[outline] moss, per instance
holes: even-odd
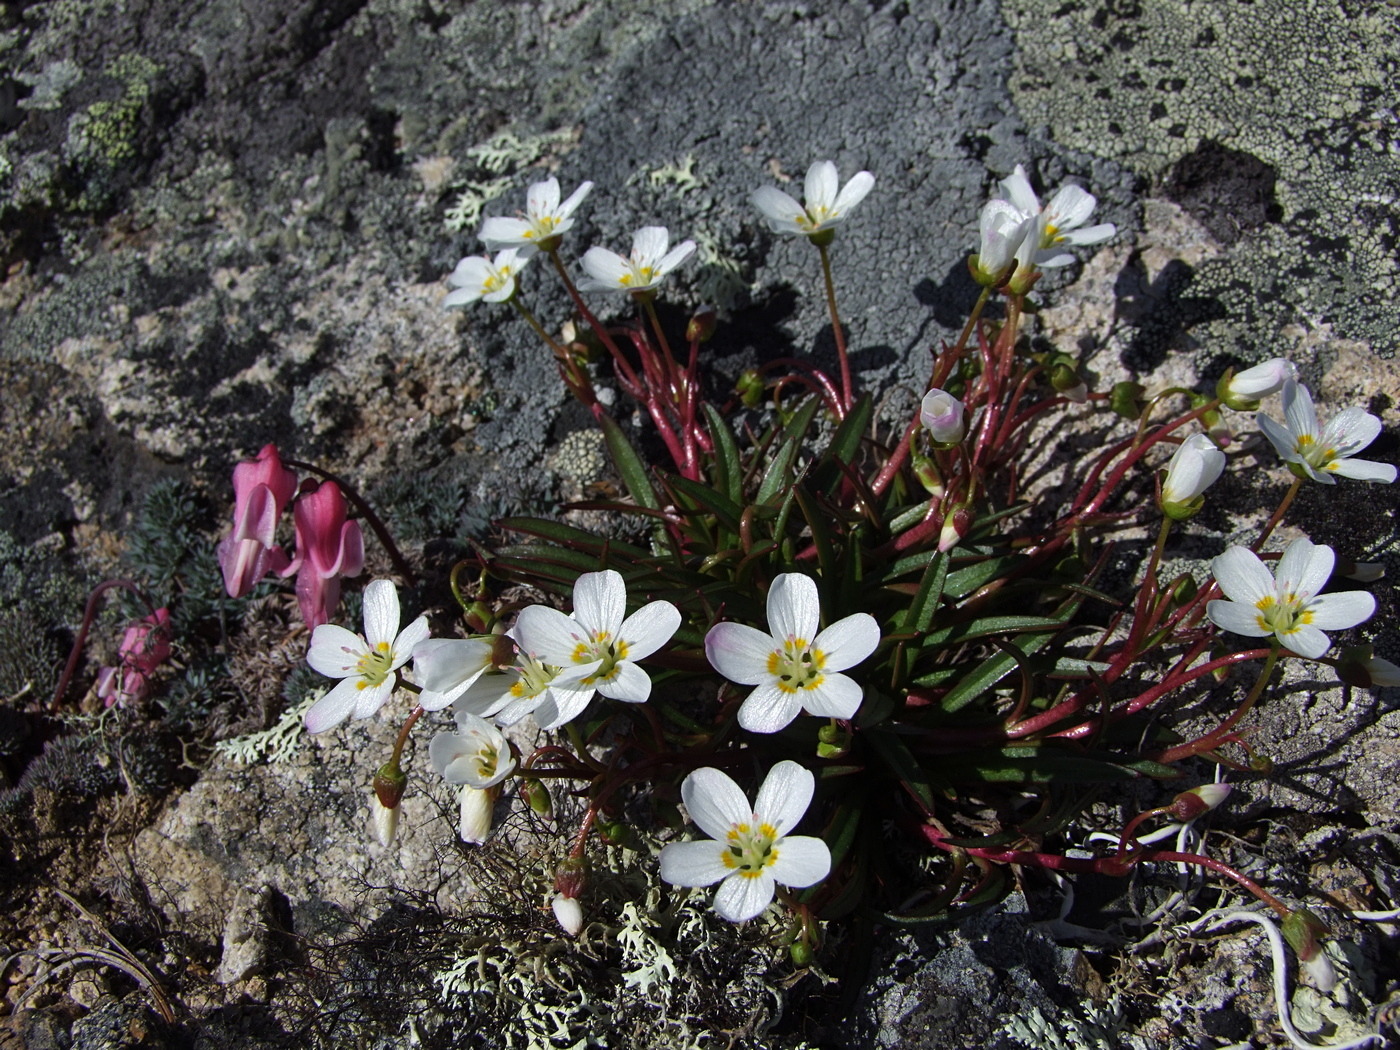
[[[1393,356],[1400,334],[1393,304],[1400,293],[1400,216],[1394,203],[1400,186],[1394,167],[1395,123],[1386,108],[1397,66],[1400,11],[1392,7],[1347,11],[1342,0],[1259,0],[1255,2],[1188,3],[1169,0],[1007,0],[1003,11],[1017,34],[1018,54],[1011,90],[1028,123],[1046,125],[1055,142],[1126,162],[1159,183],[1173,183],[1173,169],[1203,148],[1249,155],[1276,175],[1277,214],[1264,216],[1216,271],[1198,274],[1197,289],[1217,293],[1235,319],[1258,302],[1265,312],[1252,334],[1221,329],[1212,336],[1267,341],[1276,335],[1269,325],[1304,318],[1332,323],[1343,336],[1370,341],[1383,356]]]

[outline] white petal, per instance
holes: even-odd
[[[1307,604],[1308,611],[1312,613],[1312,625],[1323,630],[1339,630],[1353,627],[1370,618],[1376,612],[1376,599],[1369,593],[1362,591],[1350,591],[1317,596]]]
[[[1012,174],[1001,182],[1004,197],[1020,210],[1023,215],[1030,216],[1038,214],[1041,210],[1039,200],[1032,188],[1022,165],[1017,164]]]
[[[647,604],[626,619],[619,629],[619,635],[627,644],[629,660],[641,660],[652,654],[668,642],[680,625],[682,617],[677,608],[669,601],[656,601]]]
[[[1366,460],[1350,459],[1339,459],[1327,468],[1334,474],[1356,480],[1386,483],[1394,483],[1397,477],[1397,467],[1392,464],[1384,464]]]
[[[833,210],[838,214],[843,216],[861,202],[873,188],[875,181],[874,175],[867,171],[860,171],[851,178],[841,190],[834,203]]]
[[[1116,233],[1116,225],[1107,223],[1061,233],[1057,236],[1057,240],[1069,244],[1079,246],[1095,244],[1111,239]]]
[[[639,267],[649,266],[655,268],[660,259],[666,254],[669,243],[669,232],[664,226],[646,226],[634,231],[631,261]]]
[[[1297,370],[1291,362],[1283,358],[1273,358],[1235,374],[1228,385],[1231,394],[1250,399],[1261,399],[1279,391],[1288,380],[1296,378]]]
[[[545,693],[543,702],[535,709],[535,716],[543,730],[555,729],[575,719],[586,709],[595,692],[592,688],[578,690],[551,686]]]
[[[480,287],[473,287],[469,288],[460,288],[450,293],[441,300],[444,307],[470,304],[480,300],[482,296],[482,291]]]
[[[613,569],[579,575],[573,590],[573,607],[574,617],[585,630],[616,636],[625,616],[626,602],[625,584],[620,574]]]
[[[520,679],[518,675],[489,673],[478,678],[452,701],[454,713],[464,712],[476,714],[485,717],[493,713],[512,699],[511,686]],[[425,690],[420,696],[420,703],[424,703],[422,698],[429,691]]]
[[[1278,635],[1280,642],[1289,649],[1301,657],[1312,659],[1320,658],[1330,646],[1330,640],[1321,630],[1309,625],[1299,625],[1292,630]]]
[[[800,695],[801,704],[808,713],[821,717],[848,719],[854,716],[860,705],[863,695],[862,687],[852,679],[843,674],[827,674],[815,688],[804,690]]]
[[[838,621],[819,633],[812,643],[812,648],[822,651],[826,659],[825,668],[830,671],[841,671],[854,666],[869,657],[879,645],[881,634],[877,621],[867,613],[855,613]]]
[[[1284,385],[1283,398],[1285,417],[1289,429],[1296,438],[1306,434],[1318,438],[1318,423],[1311,395],[1307,388],[1289,379]]]
[[[1212,561],[1211,570],[1223,593],[1232,600],[1252,605],[1266,597],[1274,597],[1276,592],[1274,579],[1259,557],[1247,548],[1233,546]]]
[[[793,638],[799,638],[810,644],[819,630],[820,612],[817,586],[812,578],[800,573],[781,574],[772,582],[767,598],[767,618],[772,635],[781,642]]]
[[[1324,447],[1334,449],[1339,457],[1348,457],[1366,448],[1379,436],[1383,427],[1379,418],[1359,408],[1350,408],[1338,413],[1325,426],[1319,439]]]
[[[561,221],[569,218],[587,196],[595,184],[591,181],[585,181],[558,207],[558,215]]]
[[[448,278],[450,284],[475,292],[478,296],[491,271],[490,260],[479,255],[462,258]]]
[[[1050,223],[1060,230],[1073,229],[1080,226],[1089,218],[1096,204],[1095,197],[1078,186],[1071,184],[1060,188],[1048,204],[1046,211]]]
[[[662,880],[672,885],[687,887],[699,887],[712,885],[729,875],[732,870],[724,864],[725,847],[720,843],[710,840],[692,842],[670,843],[663,847],[659,857],[659,875]]]
[[[492,666],[493,648],[491,644],[480,639],[443,638],[426,640],[413,647],[412,656],[416,681],[423,689],[438,692],[451,693],[452,700],[472,684],[478,677]]]
[[[450,783],[461,785],[468,782],[461,774],[465,771],[466,762],[474,757],[478,750],[474,742],[454,733],[440,732],[433,736],[429,744],[429,760],[435,771]]]
[[[647,673],[631,661],[622,661],[615,666],[613,676],[606,680],[600,680],[597,684],[598,692],[609,698],[630,703],[643,703],[649,698],[652,684]]]
[[[547,664],[564,667],[574,664],[574,654],[578,646],[591,642],[578,622],[555,609],[535,604],[521,611],[510,633],[521,649]]]
[[[1305,599],[1319,592],[1330,579],[1335,562],[1335,555],[1331,548],[1324,545],[1314,545],[1304,537],[1294,541],[1286,548],[1275,569],[1276,593],[1281,596]]]
[[[368,584],[363,593],[363,604],[365,636],[371,650],[382,642],[392,645],[398,632],[400,620],[400,606],[395,586],[390,580],[378,579]]]
[[[777,232],[788,233],[805,233],[804,228],[796,221],[799,216],[805,217],[805,211],[801,205],[789,195],[774,187],[765,186],[753,191],[749,200]]]
[[[334,678],[344,678],[357,673],[359,661],[368,651],[364,641],[352,632],[335,624],[321,624],[314,629],[306,659],[308,664],[319,673]]]
[[[363,688],[357,688],[355,705],[351,713],[352,718],[357,720],[373,717],[391,697],[397,684],[397,677],[391,676],[376,686],[365,684]],[[356,682],[357,687],[363,683]],[[352,678],[345,681],[354,681]]]
[[[804,888],[814,885],[827,877],[831,868],[831,853],[825,842],[819,838],[807,836],[786,837],[776,844],[778,855],[766,870],[778,884],[794,888]]]
[[[714,909],[721,917],[733,922],[742,922],[756,917],[764,911],[774,898],[775,886],[772,876],[764,871],[750,878],[735,872],[722,882],[714,897]]]
[[[783,760],[772,767],[759,790],[754,806],[755,817],[761,822],[772,825],[780,836],[785,835],[799,823],[809,807],[814,793],[815,777],[810,771],[796,761]]]
[[[531,225],[524,220],[512,217],[490,217],[484,220],[478,234],[478,238],[490,250],[494,251],[504,247],[528,243],[529,239],[526,235],[531,229]],[[479,290],[488,276],[484,270],[478,278],[471,283]]]
[[[1203,434],[1193,434],[1178,447],[1168,467],[1167,475],[1162,486],[1162,497],[1164,502],[1184,503],[1193,500],[1211,486],[1218,479],[1224,468],[1225,456],[1210,438]]]
[[[696,243],[691,240],[686,240],[679,243],[658,261],[655,267],[658,279],[668,274],[689,257],[696,249]]]
[[[430,626],[425,616],[419,616],[399,633],[392,645],[393,658],[389,669],[396,669],[408,661],[416,647],[423,642],[429,640]]]
[[[1261,430],[1273,446],[1280,457],[1286,461],[1291,461],[1297,459],[1297,440],[1291,431],[1268,416],[1261,412],[1256,415],[1256,421]]]
[[[744,701],[738,713],[738,721],[741,727],[751,732],[762,733],[774,733],[784,728],[794,720],[801,711],[801,701],[795,694],[784,692],[772,683],[758,686]]]
[[[579,283],[579,288],[587,291],[624,289],[622,279],[631,273],[631,266],[627,259],[609,250],[597,246],[588,249],[580,260],[580,264],[587,277]]]
[[[720,770],[712,767],[702,767],[689,774],[682,783],[682,798],[691,819],[710,838],[723,842],[734,825],[752,823],[755,815],[746,796],[733,779]]]
[[[531,184],[527,191],[527,212],[531,217],[551,216],[556,212],[560,198],[560,187],[556,178],[550,177],[542,181]]]
[[[332,690],[312,705],[305,717],[305,725],[309,733],[316,734],[337,726],[349,716],[355,705],[359,692],[359,680],[346,678],[335,686]]]
[[[1215,625],[1224,630],[1249,637],[1266,637],[1273,634],[1272,630],[1261,623],[1258,608],[1252,604],[1217,599],[1207,603],[1207,616]]]
[[[813,213],[819,208],[831,208],[837,196],[839,185],[838,171],[833,161],[817,161],[810,166],[804,179],[804,202],[809,213]]]
[[[768,669],[768,659],[779,648],[774,638],[750,626],[725,621],[712,627],[705,637],[705,648],[708,661],[722,676],[737,684],[754,685],[770,680],[772,676]]]

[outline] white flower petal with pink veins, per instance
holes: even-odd
[[[1289,378],[1283,385],[1284,426],[1261,412],[1256,417],[1259,426],[1282,459],[1297,473],[1324,484],[1335,484],[1335,475],[1357,480],[1389,484],[1397,479],[1396,465],[1353,458],[1381,434],[1382,425],[1379,418],[1358,408],[1345,409],[1320,428],[1312,398],[1307,388]]]

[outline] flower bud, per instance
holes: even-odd
[[[551,905],[556,919],[563,931],[570,937],[576,937],[583,927],[584,921],[582,909],[576,898],[558,892],[552,900]]]
[[[1160,508],[1167,517],[1177,521],[1186,520],[1198,513],[1204,504],[1203,493],[1221,476],[1225,463],[1225,456],[1208,437],[1202,434],[1194,434],[1183,441],[1174,454],[1169,464],[1161,489]]]
[[[1373,656],[1373,647],[1369,644],[1346,648],[1340,655],[1337,666],[1338,677],[1345,683],[1360,688],[1392,687],[1400,686],[1400,668],[1389,661]]]
[[[615,846],[625,844],[629,837],[629,828],[621,821],[609,821],[601,824],[598,829],[600,836],[605,844]]]
[[[978,253],[969,258],[969,269],[975,281],[985,287],[994,287],[1002,282],[1011,266],[1032,222],[1008,201],[996,199],[985,204],[979,220],[980,243]]]
[[[530,809],[537,814],[551,820],[553,816],[552,796],[549,791],[539,780],[531,778],[525,778],[521,781],[520,792]]]
[[[1378,562],[1338,562],[1337,574],[1354,581],[1365,583],[1376,582],[1385,577],[1385,564]]]
[[[736,382],[736,391],[745,407],[754,408],[763,400],[765,384],[761,375],[755,369],[748,369],[741,373]]]
[[[372,836],[382,846],[387,847],[392,844],[396,835],[401,807],[396,804],[392,806],[385,806],[376,794],[371,800],[370,827]]]
[[[704,304],[693,314],[688,323],[685,335],[687,342],[707,343],[714,333],[717,325],[717,310],[715,306],[710,304]]]
[[[933,459],[915,449],[911,453],[911,466],[915,475],[928,494],[936,499],[941,498],[946,491],[946,486],[939,468]]]
[[[1145,389],[1141,384],[1130,381],[1116,383],[1110,393],[1109,403],[1113,412],[1126,419],[1136,422],[1141,416],[1144,408],[1143,399]]]
[[[966,507],[959,507],[949,512],[945,519],[940,535],[938,547],[940,552],[948,551],[957,545],[971,528],[972,516]]]
[[[1231,785],[1222,783],[1211,783],[1178,794],[1167,808],[1180,822],[1187,823],[1219,806],[1229,795],[1232,789]]]
[[[399,806],[407,784],[408,779],[396,760],[391,759],[377,770],[372,782],[375,795],[382,806],[389,809],[395,809]]]
[[[805,968],[812,964],[814,957],[813,947],[803,941],[794,941],[789,947],[790,958],[794,966]]]
[[[966,433],[963,403],[945,391],[931,388],[922,398],[919,420],[928,431],[935,446],[950,448],[962,440]]]
[[[492,827],[495,789],[481,789],[465,785],[460,790],[460,806],[459,835],[463,841],[472,844],[481,844],[486,841]]]
[[[1322,951],[1322,940],[1330,931],[1323,921],[1314,913],[1304,908],[1299,908],[1292,911],[1286,916],[1281,925],[1281,931],[1286,941],[1302,961],[1311,960]]]
[[[587,861],[580,857],[571,857],[566,859],[556,868],[554,887],[556,892],[566,897],[575,898],[581,895],[587,882],[588,868]]]
[[[1297,378],[1297,368],[1285,358],[1274,358],[1235,374],[1233,369],[1227,371],[1217,384],[1216,395],[1225,405],[1238,411],[1253,411],[1258,408],[1260,399],[1280,391],[1288,380]]]
[[[1061,356],[1050,368],[1050,381],[1053,388],[1064,397],[1075,403],[1082,404],[1087,401],[1088,389],[1072,362],[1066,357]]]

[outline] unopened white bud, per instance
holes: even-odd
[[[945,391],[933,388],[925,394],[921,403],[920,420],[934,442],[939,445],[950,446],[960,442],[966,433],[963,403]]]
[[[1230,376],[1219,384],[1216,395],[1228,406],[1243,411],[1250,411],[1256,408],[1259,400],[1280,391],[1286,382],[1297,377],[1297,369],[1293,363],[1283,358],[1274,358]]]
[[[463,786],[460,795],[460,811],[459,834],[464,842],[475,844],[484,843],[490,832],[492,826],[494,802],[494,790]]]
[[[576,898],[559,893],[555,895],[552,901],[552,908],[556,919],[563,931],[571,937],[575,937],[582,930],[584,923],[584,917],[581,907]]]
[[[382,846],[388,847],[395,839],[400,813],[400,806],[388,807],[384,806],[376,796],[372,794],[371,799],[370,830],[375,840]]]
[[[1368,583],[1376,582],[1385,577],[1385,564],[1378,562],[1357,562],[1352,564],[1350,571],[1343,573],[1347,578],[1357,582]]]

